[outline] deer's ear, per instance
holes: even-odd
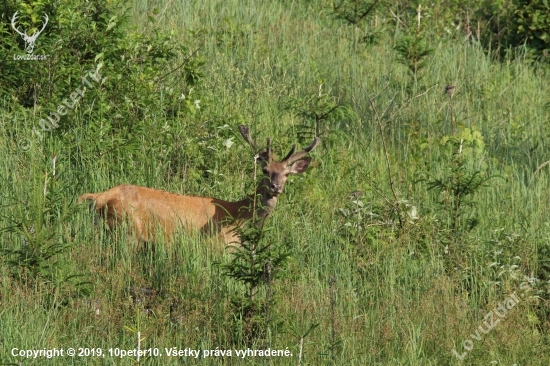
[[[290,167],[290,173],[293,174],[300,174],[304,172],[308,167],[312,159],[311,157],[305,157],[294,162]]]

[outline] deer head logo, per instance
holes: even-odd
[[[44,22],[42,28],[31,36],[28,35],[24,32],[19,31],[16,25],[18,11],[13,15],[11,24],[13,28],[18,34],[22,36],[22,37],[25,42],[25,49],[28,54],[32,53],[34,49],[35,43],[38,37],[42,32],[45,28],[47,24],[49,19],[47,15],[48,14],[44,14]]]

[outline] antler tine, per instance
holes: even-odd
[[[16,20],[17,22],[17,17],[18,11],[16,11],[13,16],[12,19],[12,25],[13,29],[20,35],[23,36],[27,35],[17,30],[19,29],[15,26]]]
[[[297,160],[301,158],[314,149],[321,141],[320,137],[315,137],[315,138],[311,144],[300,152],[293,154],[296,146],[295,144],[291,150],[291,151],[283,161],[284,161],[288,164],[290,164]]]
[[[238,128],[240,132],[243,137],[251,146],[255,151],[258,150],[257,146],[255,142],[252,138],[250,134],[250,128],[243,125],[239,125]]]
[[[243,137],[251,146],[254,150],[255,153],[257,153],[259,149],[257,144],[255,142],[251,136],[250,132],[250,128],[243,125],[239,125],[238,128],[240,132]],[[266,151],[260,154],[260,158],[263,160],[270,161],[271,159],[271,138],[267,138],[267,144]]]
[[[271,137],[268,137],[267,140],[267,144],[266,151],[268,160],[271,160]]]
[[[291,158],[295,151],[297,146],[298,145],[294,144],[290,151],[282,160],[283,162],[286,161]]]
[[[41,33],[45,28],[48,23],[49,19],[48,15],[46,14],[44,14],[45,22],[43,25],[42,29],[37,33]]]

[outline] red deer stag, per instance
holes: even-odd
[[[229,202],[213,198],[181,195],[154,189],[132,185],[120,185],[104,192],[83,194],[79,198],[79,203],[89,199],[95,202],[95,209],[98,214],[106,217],[108,225],[112,228],[125,217],[139,241],[149,241],[154,239],[156,230],[161,230],[165,239],[169,241],[175,229],[179,227],[209,233],[213,230],[224,235],[225,242],[229,244],[235,242],[235,234],[233,230],[238,223],[252,218],[254,194],[240,201]],[[281,162],[275,161],[271,153],[271,138],[267,139],[267,149],[257,155],[262,167],[263,176],[255,193],[261,197],[256,214],[258,218],[265,218],[272,212],[290,174],[299,174],[305,171],[311,162],[311,157],[303,157],[320,143],[320,138],[316,137],[312,143],[302,151],[295,153],[296,143]],[[258,147],[252,138],[248,127],[240,125],[239,129],[244,139],[258,152]]]

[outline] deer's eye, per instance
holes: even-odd
[[[287,178],[290,174],[291,173],[286,173],[285,175]]]
[[[267,175],[268,173],[268,172],[267,168],[262,168],[263,173]]]

